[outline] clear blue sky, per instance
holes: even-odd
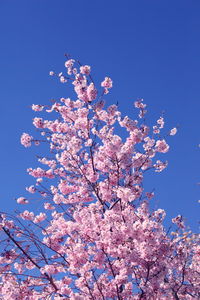
[[[121,109],[124,113],[133,114],[132,104],[135,99],[142,97],[148,105],[150,122],[155,121],[164,109],[168,129],[180,124],[178,135],[170,139],[171,151],[165,156],[169,163],[169,168],[162,173],[148,176],[147,185],[156,189],[156,205],[165,209],[169,218],[173,217],[180,213],[184,215],[192,229],[198,230],[200,189],[197,184],[200,180],[200,150],[197,146],[200,142],[199,126],[200,100],[200,61],[199,57],[200,49],[200,0],[194,0],[128,0],[121,1],[107,0],[96,1],[80,0],[75,1],[63,0],[11,0],[0,0],[0,7],[0,92],[1,114],[0,120],[1,130],[0,164],[1,172],[1,186],[0,190],[1,210],[11,210],[16,207],[14,198],[25,194],[24,187],[33,183],[32,178],[26,174],[26,168],[35,165],[35,158],[38,148],[26,149],[20,145],[19,140],[22,132],[34,133],[31,121],[34,115],[30,108],[31,103],[41,103],[48,104],[49,99],[68,96],[67,87],[60,84],[48,76],[49,70],[62,71],[64,62],[64,53],[68,52],[74,57],[80,59],[82,63],[90,64],[94,70],[93,75],[99,81],[107,75],[113,78],[114,84],[112,95],[109,99],[110,103],[118,101]]]

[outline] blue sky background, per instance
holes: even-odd
[[[51,98],[68,97],[68,88],[47,75],[50,70],[60,71],[64,69],[64,53],[69,53],[83,63],[91,65],[96,82],[101,80],[107,75],[113,79],[114,87],[108,101],[112,104],[118,101],[120,108],[124,114],[135,115],[131,104],[138,98],[144,98],[149,108],[148,121],[153,124],[164,109],[166,121],[166,128],[169,129],[179,124],[179,133],[168,140],[172,150],[164,156],[169,162],[168,168],[161,174],[148,175],[146,181],[147,186],[155,189],[156,196],[155,205],[166,210],[168,220],[178,214],[184,215],[193,230],[198,231],[200,188],[197,184],[200,180],[200,150],[198,146],[200,139],[199,131],[200,93],[200,61],[199,57],[200,49],[200,1],[196,0],[139,0],[122,1],[106,0],[97,1],[79,0],[75,1],[61,0],[17,0],[0,0],[0,95],[1,115],[0,119],[1,135],[0,160],[1,176],[0,187],[1,210],[11,211],[17,207],[14,198],[25,194],[25,187],[33,183],[32,178],[26,174],[26,168],[36,165],[35,155],[40,149],[35,147],[27,150],[21,146],[19,141],[22,132],[28,132],[33,133],[32,119],[34,115],[30,108],[30,104],[39,103],[48,104]]]

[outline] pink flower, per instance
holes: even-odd
[[[32,212],[28,212],[30,211],[26,210],[20,214],[20,217],[25,220],[33,220],[34,218],[34,213]]]
[[[159,134],[160,132],[160,128],[159,130],[158,126],[153,126],[153,133],[155,134]]]
[[[155,147],[157,152],[165,153],[168,152],[169,148],[169,146],[164,139],[162,140],[158,140],[156,143]]]
[[[178,227],[183,229],[185,227],[184,224],[183,217],[180,215],[178,215],[178,216],[172,219],[172,222],[178,226]]]
[[[162,129],[164,126],[164,119],[165,118],[161,117],[157,120],[157,124],[158,124],[160,129]]]
[[[37,105],[33,104],[32,106],[32,110],[37,111],[42,111],[44,107],[45,106],[40,105]]]
[[[65,77],[64,76],[60,76],[60,82],[62,83],[66,83],[67,81]]]
[[[21,137],[21,144],[25,147],[30,147],[31,146],[31,142],[33,138],[33,137],[26,133],[23,133]]]
[[[147,105],[143,103],[143,99],[140,99],[134,102],[134,104],[135,108],[139,108],[140,109],[139,113],[138,117],[139,115],[139,118],[143,118],[146,113],[147,113],[147,110],[145,110],[146,106]]]
[[[28,204],[28,200],[24,197],[20,197],[16,200],[18,204]]]
[[[143,104],[143,99],[140,99],[134,102],[134,104],[135,108],[144,109],[146,108],[146,104],[144,102]]]
[[[177,128],[172,128],[174,129],[171,129],[169,134],[172,136],[176,134],[177,132]]]
[[[113,83],[111,79],[112,78],[107,77],[106,76],[104,80],[101,84],[101,86],[107,89],[108,89],[112,88],[113,84]]]
[[[95,88],[94,84],[92,83],[88,86],[87,91],[88,99],[91,103],[91,101],[96,99],[97,95],[97,90]]]
[[[72,68],[74,64],[75,60],[73,59],[69,59],[71,60],[67,60],[65,63],[65,67],[68,68]]]
[[[42,118],[37,118],[37,117],[33,119],[33,125],[37,128],[44,128],[44,122]]]
[[[154,196],[154,192],[146,192],[146,195],[148,199],[152,199]]]
[[[32,185],[31,186],[26,188],[26,190],[30,193],[35,193],[36,192],[36,188]]]
[[[35,223],[39,223],[45,220],[46,218],[46,214],[44,213],[40,213],[39,215],[35,216],[34,220],[32,221]]]
[[[80,73],[87,75],[89,75],[91,71],[91,67],[87,65],[83,65],[85,66],[81,66],[80,69]]]
[[[49,203],[47,202],[44,203],[44,208],[47,210],[51,210],[55,209],[55,207]]]
[[[159,160],[157,160],[155,165],[154,163],[155,172],[161,172],[167,167],[168,163],[169,162],[163,162]]]
[[[44,177],[46,172],[42,169],[38,167],[39,168],[34,169],[30,168],[27,170],[30,175],[34,177]]]

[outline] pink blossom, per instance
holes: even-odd
[[[138,117],[139,115],[139,118],[144,118],[144,117],[147,112],[147,110],[145,110],[146,106],[147,105],[143,103],[143,99],[142,99],[135,101],[134,104],[135,107],[140,109],[139,113]]]
[[[172,128],[174,129],[171,129],[169,134],[172,136],[176,134],[177,132],[177,128]]]
[[[36,181],[38,184],[42,182],[44,180],[41,178],[37,178]],[[29,172],[29,169],[28,170]],[[32,170],[32,169],[31,168],[31,170]],[[41,175],[42,175],[42,174],[41,173]]]
[[[28,200],[27,199],[23,197],[20,197],[17,199],[17,203],[22,204],[28,204]]]
[[[49,203],[45,202],[47,203],[44,203],[44,208],[48,210],[52,210],[56,208],[55,207]]]
[[[146,195],[148,199],[152,199],[154,197],[154,193],[153,192],[149,193],[151,192],[146,192]]]
[[[45,106],[40,105],[37,105],[33,104],[32,106],[32,110],[37,111],[42,111],[44,107]]]
[[[94,84],[92,83],[88,86],[87,90],[88,100],[88,101],[92,102],[91,101],[96,99],[97,95],[97,90],[95,88]]]
[[[168,152],[169,148],[169,146],[164,139],[162,140],[158,140],[156,143],[155,147],[157,152],[165,153]]]
[[[101,84],[101,86],[107,89],[108,89],[112,88],[113,84],[113,83],[111,79],[112,78],[107,77],[106,76],[104,80]]]
[[[60,204],[64,202],[65,204],[65,199],[63,195],[57,193],[57,194],[54,195],[53,200],[56,204]]]
[[[14,267],[21,275],[23,270],[24,269],[23,264],[20,264],[16,262],[15,264],[14,262]]]
[[[52,265],[47,265],[40,270],[42,274],[46,273],[52,275],[52,274],[56,274],[57,272],[56,266]]]
[[[44,128],[44,123],[42,118],[37,118],[37,117],[33,119],[33,125],[37,128]]]
[[[74,64],[75,60],[74,59],[70,59],[65,62],[65,67],[68,68],[72,68],[72,67]]]
[[[62,83],[66,83],[67,81],[67,80],[64,76],[60,76],[60,82]]]
[[[157,124],[158,124],[160,129],[162,129],[164,126],[164,119],[165,118],[161,117],[157,120]]]
[[[35,193],[36,192],[36,188],[32,185],[26,188],[26,190],[30,193]]]
[[[33,220],[34,218],[34,213],[32,212],[27,211],[29,210],[25,210],[24,212],[20,214],[20,217],[25,220]]]
[[[143,104],[143,99],[140,99],[134,102],[134,104],[135,108],[144,109],[146,108],[146,104],[144,102]]]
[[[31,142],[33,139],[33,137],[26,133],[23,133],[21,137],[21,144],[25,147],[30,147],[31,146]]]
[[[160,128],[159,130],[158,126],[153,126],[153,133],[155,134],[159,134],[160,132]]]
[[[159,160],[158,161],[157,159],[156,164],[154,164],[155,171],[157,172],[161,172],[167,167],[168,163],[169,162],[163,162]]]
[[[178,226],[179,227],[183,229],[185,227],[183,219],[184,218],[180,215],[178,215],[178,216],[172,219],[172,222]]]
[[[40,213],[39,215],[35,216],[34,220],[32,221],[35,223],[39,223],[45,220],[46,218],[46,214],[44,213]]]
[[[26,171],[30,172],[28,173],[34,177],[41,177],[45,176],[46,172],[42,169],[38,167],[39,168],[34,169],[30,168]]]
[[[83,65],[85,66],[81,66],[80,69],[80,73],[87,75],[89,75],[91,71],[91,67],[87,65]]]

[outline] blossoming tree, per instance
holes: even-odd
[[[178,216],[172,220],[174,229],[167,231],[162,224],[166,212],[161,209],[153,211],[149,208],[149,203],[154,193],[143,190],[143,174],[150,169],[161,172],[168,164],[155,157],[167,152],[170,148],[161,133],[164,123],[163,117],[159,118],[155,126],[151,130],[144,122],[146,106],[141,99],[133,103],[138,113],[137,121],[121,114],[117,105],[106,106],[104,99],[112,87],[112,81],[108,76],[104,79],[98,91],[90,73],[90,66],[81,64],[73,59],[68,59],[65,64],[66,74],[49,72],[64,84],[72,83],[75,91],[75,100],[64,98],[50,106],[40,105],[33,105],[32,109],[43,115],[43,110],[53,115],[50,121],[39,117],[34,118],[33,123],[41,137],[35,138],[26,133],[22,133],[21,142],[26,148],[34,144],[46,143],[50,153],[44,157],[38,157],[38,161],[44,167],[29,168],[28,173],[36,179],[34,185],[26,188],[40,204],[40,209],[25,210],[12,217],[2,212],[0,218],[1,240],[0,271],[0,299],[8,300],[17,299],[37,300],[42,299],[103,300],[119,299],[200,299],[200,251],[199,236],[186,230],[182,217]],[[17,202],[28,206],[28,197],[18,197]],[[124,130],[124,134],[121,138],[116,132],[120,125]],[[176,134],[176,127],[169,132],[170,136]]]

